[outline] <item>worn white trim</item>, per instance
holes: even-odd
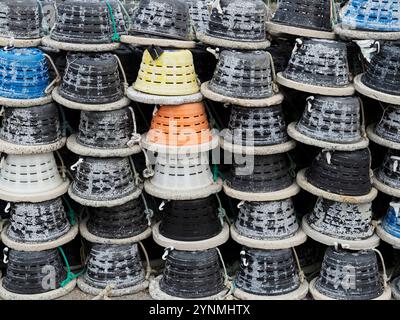
[[[318,242],[324,244],[328,246],[334,246],[338,244],[350,250],[362,250],[371,249],[375,248],[379,246],[380,240],[378,236],[374,234],[368,238],[361,240],[346,240],[332,237],[321,233],[315,230],[311,227],[307,221],[306,216],[304,216],[302,220],[302,227],[304,231],[309,237]]]
[[[47,95],[47,96],[34,99],[11,99],[3,97],[0,97],[0,105],[7,107],[24,108],[36,106],[41,106],[47,104],[48,104],[53,101],[51,94]]]
[[[42,45],[66,51],[71,51],[78,52],[76,51],[85,52],[103,52],[114,51],[120,47],[120,43],[97,44],[83,44],[77,43],[59,42],[50,38],[50,36],[46,36],[42,38]]]
[[[220,137],[220,144],[221,148],[229,152],[238,154],[255,155],[268,155],[284,153],[294,149],[296,146],[296,142],[293,140],[280,144],[264,146],[238,145],[224,140],[224,137]]]
[[[142,185],[135,187],[137,188],[134,192],[129,195],[119,199],[111,200],[90,200],[82,198],[74,193],[74,192],[71,185],[68,191],[69,196],[75,201],[84,206],[87,206],[96,208],[101,207],[105,207],[109,208],[122,205],[130,201],[138,198],[141,194],[143,189]]]
[[[140,36],[126,35],[121,35],[121,42],[127,44],[138,46],[150,46],[154,45],[155,46],[182,49],[191,49],[196,47],[196,42],[188,40],[181,40],[161,38],[156,38]]]
[[[222,48],[240,49],[245,50],[263,50],[270,47],[270,41],[266,40],[262,41],[252,41],[246,42],[238,40],[230,40],[221,38],[217,38],[212,36],[207,35],[201,32],[196,32],[196,36],[199,41],[205,44]]]
[[[234,294],[235,297],[241,300],[296,300],[303,300],[307,295],[309,290],[309,286],[307,281],[305,279],[300,285],[300,287],[293,291],[289,293],[281,295],[273,296],[265,296],[252,294],[244,291],[238,288],[235,289]]]
[[[40,46],[42,42],[42,38],[22,39],[15,39],[4,37],[0,37],[0,46],[5,47],[3,46],[8,46],[11,42],[14,47],[19,48],[29,48],[36,47]]]
[[[288,125],[287,131],[289,136],[297,141],[304,143],[304,144],[318,147],[330,150],[347,151],[351,151],[363,149],[368,147],[369,141],[367,137],[362,137],[360,141],[353,143],[336,143],[328,142],[309,137],[305,135],[297,130],[297,123],[293,122]]]
[[[36,301],[43,300],[54,300],[66,295],[72,291],[73,291],[76,285],[76,279],[75,279],[68,283],[65,287],[61,287],[55,290],[44,293],[38,294],[17,294],[9,291],[4,288],[3,283],[3,279],[0,279],[0,297],[5,300],[31,300],[29,301],[36,300]]]
[[[202,94],[208,99],[217,102],[236,105],[244,107],[261,107],[259,108],[277,105],[282,103],[285,97],[280,93],[275,94],[271,97],[260,99],[251,99],[235,98],[222,95],[213,91],[208,87],[209,81],[202,84],[201,89]]]
[[[316,300],[337,300],[332,298],[331,298],[321,293],[316,289],[315,284],[317,280],[318,277],[315,277],[310,283],[309,289],[311,294],[315,301]],[[384,292],[378,297],[374,299],[370,299],[373,300],[390,300],[391,298],[391,289],[389,285],[384,289]]]
[[[374,31],[358,30],[346,29],[340,24],[334,26],[334,32],[341,38],[345,40],[372,40],[370,39],[379,40],[387,40],[391,41],[400,39],[400,32],[382,32]]]
[[[283,76],[282,72],[277,74],[277,81],[280,85],[300,91],[309,93],[322,95],[329,96],[350,96],[355,94],[355,88],[352,83],[344,87],[326,87],[302,83],[288,79]]]
[[[98,149],[85,146],[81,144],[77,141],[77,135],[73,134],[68,138],[67,143],[67,148],[74,153],[79,155],[86,156],[103,158],[114,157],[128,157],[132,155],[141,153],[143,151],[139,145],[134,145],[133,147],[129,147],[117,149]]]
[[[7,233],[10,226],[11,225],[7,225],[2,231],[1,238],[4,244],[12,249],[20,251],[32,252],[36,252],[54,249],[70,242],[75,239],[79,231],[78,225],[71,226],[70,230],[65,234],[59,238],[48,242],[37,243],[23,242],[19,242],[14,240],[9,237]]]
[[[166,248],[170,247],[174,247],[174,249],[182,251],[202,251],[210,249],[215,248],[225,243],[229,240],[229,226],[225,223],[223,228],[221,232],[217,235],[211,238],[199,241],[183,241],[175,240],[167,238],[160,233],[159,228],[161,222],[160,222],[153,226],[153,238],[156,243],[161,246]]]
[[[145,104],[156,105],[178,105],[191,103],[200,102],[203,100],[203,96],[200,92],[195,94],[179,96],[159,96],[145,93],[135,90],[133,86],[130,86],[127,91],[127,96],[133,101]]]
[[[397,105],[400,105],[400,95],[398,96],[385,93],[378,91],[374,89],[370,88],[363,83],[362,83],[361,79],[364,74],[360,74],[355,77],[354,82],[355,89],[361,94],[371,98],[385,103]]]
[[[80,222],[79,230],[81,235],[81,236],[91,243],[103,244],[118,245],[127,245],[136,243],[146,239],[150,237],[152,233],[152,231],[150,227],[140,234],[133,237],[121,239],[113,239],[100,237],[93,234],[88,230],[87,226],[88,218],[87,218]]]
[[[371,124],[371,125],[367,127],[366,131],[368,136],[371,141],[375,142],[375,143],[388,148],[396,150],[400,150],[400,143],[391,141],[381,137],[382,136],[377,135],[375,131],[376,126],[376,122],[375,124]]]
[[[44,153],[53,152],[62,148],[66,145],[67,138],[64,137],[59,140],[55,142],[50,144],[32,145],[20,145],[8,142],[0,138],[0,151],[9,154],[20,155],[39,154]]]
[[[167,200],[189,200],[205,198],[213,194],[219,193],[222,189],[222,185],[221,182],[215,183],[203,188],[199,189],[176,190],[160,188],[152,184],[151,180],[147,180],[144,185],[145,191],[149,194],[157,198]]]
[[[291,26],[280,24],[274,22],[268,21],[266,24],[267,32],[275,36],[283,34],[288,34],[298,36],[300,37],[315,38],[333,40],[336,38],[336,34],[334,32],[314,30],[305,28]]]
[[[110,111],[117,110],[121,109],[130,105],[131,101],[126,97],[124,97],[117,101],[112,103],[102,104],[89,104],[74,102],[65,98],[60,95],[59,91],[59,87],[57,87],[53,90],[52,95],[53,99],[61,105],[68,108],[76,110],[89,111]]]
[[[393,298],[397,300],[400,300],[400,292],[397,288],[393,282],[391,285]],[[395,280],[397,279],[399,282],[399,280],[397,277]]]
[[[305,173],[307,169],[304,169],[298,172],[296,180],[299,186],[306,191],[319,197],[322,197],[326,199],[341,202],[351,203],[356,204],[365,203],[373,201],[376,197],[378,192],[375,188],[372,188],[370,192],[366,195],[360,196],[352,196],[335,194],[318,188],[309,183],[305,177]]]
[[[307,236],[301,228],[298,229],[295,234],[288,238],[278,240],[274,239],[255,239],[249,238],[240,234],[239,233],[233,224],[230,229],[232,239],[236,242],[245,246],[252,248],[264,250],[286,249],[298,246],[306,242]]]
[[[225,193],[230,197],[244,201],[270,201],[283,200],[292,197],[296,195],[300,192],[300,188],[295,182],[290,186],[284,189],[272,192],[256,193],[246,192],[235,190],[228,186],[225,181],[223,188]]]
[[[164,154],[169,154],[173,155],[180,154],[191,154],[205,152],[215,149],[219,146],[219,138],[217,135],[213,135],[211,141],[206,143],[194,145],[185,145],[181,146],[165,145],[155,143],[148,141],[148,135],[147,133],[143,135],[141,143],[142,147],[147,150]]]
[[[0,189],[0,199],[5,201],[18,203],[23,202],[39,203],[57,198],[61,196],[67,192],[70,182],[68,177],[61,185],[54,189],[44,192],[39,193],[23,194],[18,194],[12,193],[8,191]]]
[[[149,281],[145,280],[145,281],[134,286],[121,289],[112,289],[109,295],[107,296],[112,297],[119,297],[138,293],[147,289],[149,285]],[[77,281],[78,288],[85,293],[93,296],[97,296],[105,290],[103,289],[93,287],[86,283],[83,277],[80,277]]]
[[[227,289],[215,295],[207,297],[194,299],[192,298],[186,299],[172,296],[161,291],[159,283],[161,279],[163,276],[162,275],[150,281],[149,290],[149,292],[151,296],[154,300],[203,300],[218,300],[225,296],[226,295],[228,291]]]
[[[374,176],[373,179],[373,186],[381,192],[395,197],[400,197],[400,189],[397,189],[386,185],[380,181]]]

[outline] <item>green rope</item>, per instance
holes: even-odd
[[[60,283],[61,287],[64,287],[68,285],[69,283],[83,274],[85,270],[85,268],[84,268],[77,274],[72,273],[68,260],[62,248],[61,247],[57,247],[60,252],[63,258],[67,268],[67,278],[63,281]]]
[[[219,207],[217,210],[218,214],[218,217],[220,221],[222,226],[224,226],[224,218],[227,217],[226,210],[223,208],[221,200],[218,194],[216,194],[216,197],[218,201]]]
[[[69,216],[70,224],[73,226],[75,226],[77,222],[76,219],[76,214],[74,210],[67,199],[64,196],[63,199],[66,204],[68,208],[68,210],[67,215]]]
[[[222,180],[225,180],[225,178],[223,174],[219,169],[217,164],[214,164],[213,167],[213,176],[214,182],[217,182],[219,177],[221,177]]]
[[[65,138],[67,135],[68,130],[69,132],[69,133],[73,134],[74,132],[73,128],[71,127],[66,118],[66,116],[62,106],[59,106],[59,110],[62,118],[62,134]]]
[[[108,0],[105,0],[106,4],[108,8],[108,10],[110,14],[113,27],[114,34],[113,35],[111,39],[114,42],[120,42],[121,39],[119,34],[118,33],[117,27],[114,14],[113,15],[113,10]]]

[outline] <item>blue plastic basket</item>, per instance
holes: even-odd
[[[383,218],[382,223],[382,227],[386,232],[395,237],[400,238],[400,214],[396,216],[396,212],[392,205],[390,206],[388,211],[385,217]]]
[[[363,30],[387,32],[395,32],[400,31],[400,0],[350,0],[347,9],[345,10],[341,20],[342,26],[345,28]]]
[[[12,99],[34,99],[46,96],[45,90],[49,84],[49,72],[46,58],[40,50],[32,48],[14,48],[10,50],[4,49],[0,49],[0,97]]]

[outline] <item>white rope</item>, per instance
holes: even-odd
[[[140,146],[144,155],[145,159],[146,168],[143,172],[143,175],[145,179],[148,179],[154,176],[155,174],[155,173],[152,167],[150,162],[149,157],[146,151],[143,147],[141,143],[139,143]]]
[[[387,275],[386,267],[384,259],[381,253],[378,249],[374,248],[372,250],[378,255],[381,261],[383,270],[383,275],[384,287],[386,288],[388,284],[389,279],[390,280]]]
[[[152,219],[154,215],[153,209],[152,211],[148,206],[146,199],[143,193],[141,193],[141,197],[145,207],[145,212],[146,218],[148,221],[148,226],[150,227],[152,224]]]
[[[140,240],[139,244],[144,254],[146,262],[146,274],[145,279],[148,280],[149,280],[151,275],[154,271],[151,266],[149,256],[147,251],[143,243]]]
[[[67,169],[61,155],[59,151],[57,151],[59,150],[55,151],[55,155],[56,154],[58,158],[61,163],[61,175],[64,181],[66,180],[66,175]]]
[[[131,165],[132,170],[134,174],[135,184],[137,186],[139,185],[141,181],[140,176],[137,171],[133,160],[131,156],[129,157],[129,161]]]
[[[224,284],[226,287],[229,281],[229,278],[226,267],[224,260],[219,248],[215,248],[217,251],[223,268],[224,274]]]
[[[277,76],[276,75],[276,71],[274,61],[272,54],[268,51],[266,51],[267,54],[270,60],[271,71],[272,79],[273,92],[275,92],[275,93],[279,92],[279,86],[277,84],[276,80]]]
[[[133,124],[133,131],[130,142],[129,140],[127,144],[129,148],[131,148],[140,143],[141,139],[141,135],[137,133],[137,127],[136,116],[133,108],[131,107],[129,107],[130,112],[131,112]]]
[[[105,300],[109,300],[109,296],[110,296],[113,290],[116,286],[117,285],[113,283],[108,285],[107,285],[105,289],[100,292],[97,296],[92,299],[93,301],[97,300],[101,300],[101,299]]]
[[[121,61],[119,57],[118,56],[114,54],[114,58],[115,57],[117,61],[121,72],[123,76],[124,82],[123,84],[124,88],[124,93],[126,96],[129,85],[126,74]]]
[[[298,255],[296,250],[293,246],[292,248],[293,254],[295,258],[296,263],[299,271],[299,278],[301,283],[303,283],[305,280],[305,275],[303,270],[302,269]]]
[[[56,74],[56,78],[49,84],[45,90],[45,94],[47,94],[51,93],[52,90],[55,85],[61,81],[61,76],[53,60],[48,54],[44,54],[44,55],[49,61],[52,67]]]

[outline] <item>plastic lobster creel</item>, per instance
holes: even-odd
[[[111,51],[119,47],[118,41],[119,36],[126,33],[126,27],[123,12],[118,1],[114,0],[103,1],[95,0],[66,0],[57,6],[57,19],[50,36],[43,39],[43,44],[55,48],[68,51]]]
[[[334,6],[335,6],[334,1],[330,0],[283,0],[278,3],[278,7],[274,14],[272,19],[267,24],[267,30],[272,34],[287,34],[299,36],[326,39],[334,39],[335,35],[332,31],[332,23]]]
[[[390,287],[385,283],[386,279],[383,279],[379,272],[379,268],[377,258],[375,252],[371,250],[351,251],[329,247],[327,250],[323,261],[320,275],[310,282],[310,291],[314,299],[319,300],[388,300],[392,297]]]
[[[111,285],[110,296],[122,296],[137,293],[144,290],[148,287],[148,282],[145,278],[145,271],[140,256],[137,244],[125,245],[113,245],[95,244],[90,251],[88,259],[87,269],[83,275],[78,279],[78,287],[86,293],[96,296],[102,292]]]
[[[390,105],[385,108],[382,118],[381,118],[379,123],[370,125],[367,129],[368,136],[371,140],[380,145],[393,149],[400,150],[400,108],[395,105]]]
[[[304,299],[308,292],[308,284],[304,277],[301,278],[291,249],[271,250],[261,250],[244,247],[241,253],[241,262],[239,271],[236,277],[236,288],[234,292],[235,297],[244,300],[300,300]]]
[[[67,274],[64,268],[63,262],[57,249],[53,249],[39,252],[27,252],[10,250],[8,258],[7,274],[4,278],[0,280],[0,297],[5,300],[51,300],[59,298],[69,293],[75,288],[76,280],[70,282],[62,288],[61,283],[67,278]],[[52,272],[55,278],[53,281],[49,281],[49,272]]]
[[[381,222],[377,227],[377,233],[380,238],[387,243],[391,244],[396,248],[400,246],[400,219],[399,214],[400,202],[398,198],[393,198],[389,205],[386,215],[382,218]]]
[[[289,88],[311,93],[332,96],[346,96],[353,95],[355,90],[351,82],[352,78],[350,73],[347,55],[347,48],[346,43],[332,40],[310,39],[298,39],[287,68],[282,73],[278,73],[277,78],[278,83]]]
[[[266,37],[265,25],[267,12],[265,5],[261,0],[246,1],[238,0],[215,0],[211,5],[211,13],[209,17],[208,25],[204,33],[200,29],[197,33],[197,38],[202,42],[209,45],[222,47],[249,50],[266,49],[270,44]]]
[[[182,251],[174,250],[167,255],[166,260],[166,264],[164,272],[162,276],[156,278],[150,285],[150,294],[154,300],[203,299],[214,299],[225,295],[227,291],[224,285],[224,279],[220,264],[219,257],[216,249],[210,249],[210,250],[190,252],[192,251]]]
[[[41,202],[57,198],[67,192],[69,181],[64,174],[61,176],[58,170],[57,164],[53,153],[43,153],[45,154],[27,155],[8,155],[3,158],[0,173],[0,199],[12,202]]]
[[[398,168],[400,157],[400,151],[389,149],[385,156],[384,160],[381,166],[374,171],[374,186],[379,190],[384,193],[388,194],[395,197],[400,197],[400,190],[399,192],[400,184],[400,173]]]

